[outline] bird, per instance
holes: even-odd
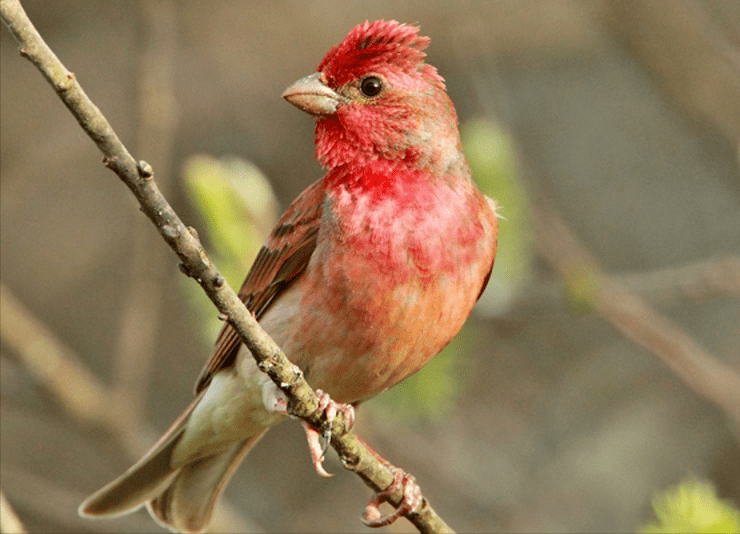
[[[497,248],[497,205],[475,185],[460,140],[456,110],[435,67],[424,61],[431,38],[420,35],[419,27],[388,19],[358,24],[324,56],[316,71],[288,86],[282,97],[315,119],[315,156],[326,173],[302,192],[282,215],[258,254],[239,292],[239,298],[321,395],[344,410],[381,393],[422,368],[457,335],[489,281]],[[87,517],[108,517],[128,513],[145,505],[156,522],[179,532],[199,532],[207,528],[217,501],[237,467],[268,429],[288,418],[280,406],[279,391],[257,364],[228,322],[219,334],[212,354],[197,380],[193,402],[140,461],[82,503],[78,512]]]

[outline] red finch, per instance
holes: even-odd
[[[435,68],[423,61],[430,38],[419,35],[417,27],[383,20],[358,25],[324,57],[316,72],[291,84],[282,97],[316,118],[316,157],[326,170],[325,176],[308,187],[284,213],[249,271],[239,295],[264,328],[304,372],[308,382],[342,403],[356,404],[390,388],[419,369],[458,333],[488,281],[496,250],[497,225],[494,202],[482,194],[474,184],[459,138],[456,111]],[[201,531],[208,525],[215,503],[240,462],[266,431],[286,418],[277,390],[227,323],[217,340],[215,350],[197,381],[195,400],[141,461],[82,503],[80,513],[91,516],[110,516],[129,512],[146,503],[153,517],[170,528],[187,532]]]

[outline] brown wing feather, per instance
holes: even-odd
[[[259,320],[275,299],[283,291],[304,271],[316,246],[324,197],[323,180],[318,180],[302,192],[283,215],[258,254],[238,294],[240,298],[254,315]],[[227,322],[218,336],[213,353],[198,378],[195,390],[197,394],[206,387],[214,373],[233,364],[241,342],[233,328]]]

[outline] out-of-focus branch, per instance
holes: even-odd
[[[534,206],[535,235],[539,252],[564,279],[568,280],[575,276],[588,277],[591,293],[589,301],[594,310],[632,341],[646,348],[655,354],[679,376],[690,387],[720,407],[736,424],[740,427],[740,377],[736,370],[713,357],[678,326],[661,315],[643,300],[610,277],[602,272],[596,260],[577,240],[559,216],[539,201]]]
[[[18,356],[37,381],[52,393],[71,417],[84,424],[99,425],[113,436],[132,460],[137,460],[148,448],[156,436],[156,432],[129,410],[129,404],[115,402],[108,388],[84,364],[78,354],[64,344],[20,302],[4,283],[0,283],[0,337]],[[260,530],[245,518],[231,505],[227,503],[214,517],[212,524],[220,532],[234,525],[249,525],[248,531],[255,532]],[[0,532],[8,532],[3,527]]]
[[[727,296],[740,296],[740,257],[727,256],[704,260],[682,266],[666,268],[652,271],[612,274],[612,279],[629,291],[634,293],[648,302],[669,305],[691,301],[698,301]],[[539,308],[548,309],[562,301],[562,283],[557,281],[532,287],[527,296],[527,302],[536,302]]]
[[[155,354],[156,338],[163,297],[163,283],[170,267],[165,249],[157,244],[157,237],[146,220],[138,217],[134,221],[129,289],[125,292],[121,325],[116,344],[113,393],[116,403],[126,404],[135,422],[143,420],[153,359]],[[143,43],[139,61],[138,91],[139,109],[138,134],[136,146],[157,158],[157,167],[163,177],[169,177],[172,172],[172,157],[177,120],[177,106],[173,87],[175,48],[177,40],[176,9],[172,0],[147,0],[137,3],[142,20],[141,31],[146,34],[138,42]],[[160,180],[160,184],[166,193],[167,183]]]
[[[7,499],[4,492],[0,489],[0,532],[8,534],[24,534],[27,532],[14,510]]]
[[[87,423],[99,424],[107,420],[106,393],[105,387],[72,350],[62,344],[55,335],[31,314],[4,284],[0,282],[0,337],[17,353],[34,377],[56,396],[64,408],[78,420]]]
[[[194,230],[185,226],[161,193],[153,179],[153,170],[148,163],[134,160],[100,111],[87,96],[73,74],[67,70],[43,40],[27,17],[18,0],[0,0],[0,14],[4,22],[21,46],[20,52],[38,68],[104,156],[104,164],[116,173],[138,200],[142,210],[157,228],[160,234],[178,256],[182,271],[199,283],[222,315],[228,320],[255,358],[259,366],[287,396],[290,412],[317,428],[323,424],[322,414],[318,413],[318,397],[306,381],[300,369],[289,361],[279,347],[262,329],[208,257],[200,243]],[[394,472],[391,465],[381,463],[358,438],[347,432],[345,416],[341,415],[334,420],[331,444],[339,454],[344,466],[358,474],[367,485],[377,492],[387,490],[394,482]],[[422,532],[452,532],[451,528],[436,514],[427,500],[423,499],[418,509],[406,517]],[[393,491],[388,502],[396,507],[401,505],[403,497],[403,487]]]
[[[615,34],[655,77],[666,94],[693,116],[713,126],[734,143],[740,138],[740,51],[723,34],[721,26],[713,24],[707,13],[705,3],[691,0],[654,1],[635,0],[613,0],[608,3],[609,9],[605,10],[605,21]]]
[[[656,271],[626,274],[614,275],[613,279],[631,291],[639,294],[641,298],[653,301],[670,302],[686,300],[701,300],[723,296],[740,295],[740,257],[728,256],[705,260],[684,266],[661,269]]]
[[[110,431],[134,458],[141,453],[154,432],[143,430],[140,424],[134,422],[129,411],[123,406],[111,402],[109,390],[86,366],[78,355],[63,343],[19,301],[5,284],[0,282],[0,336],[15,352],[38,382],[53,394],[63,407],[74,419],[87,424],[99,425]]]

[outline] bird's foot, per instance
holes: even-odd
[[[336,403],[329,396],[321,390],[317,388],[316,392],[319,398],[319,405],[317,409],[317,413],[323,412],[325,420],[321,431],[305,422],[302,422],[306,435],[313,464],[315,469],[320,476],[325,477],[333,476],[323,468],[324,457],[332,436],[332,424],[338,413],[342,413],[346,420],[347,430],[351,429],[353,425],[355,416],[355,411],[353,405]],[[320,443],[323,438],[324,444]]]
[[[406,516],[417,511],[421,505],[422,501],[422,495],[421,490],[413,477],[401,469],[396,467],[391,467],[394,476],[394,480],[385,490],[376,493],[366,507],[362,521],[366,526],[374,528],[384,527],[393,523],[400,517]],[[380,504],[389,501],[393,493],[400,489],[401,487],[403,491],[403,497],[401,503],[392,514],[382,517],[379,508]]]

